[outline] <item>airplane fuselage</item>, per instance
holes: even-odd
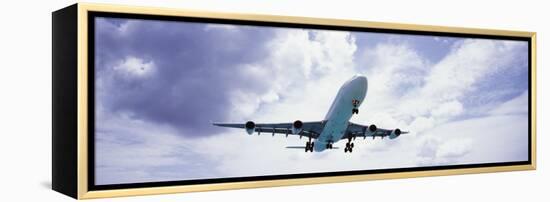
[[[314,151],[319,152],[325,150],[327,144],[336,142],[342,139],[345,134],[348,127],[349,121],[353,114],[353,110],[358,110],[358,108],[362,103],[366,95],[368,87],[367,77],[358,75],[354,77],[346,82],[339,90],[324,120],[325,124],[321,133],[315,142]]]

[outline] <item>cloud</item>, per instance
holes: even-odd
[[[463,111],[464,110],[462,104],[456,100],[451,101],[447,102],[441,104],[432,110],[431,109],[430,115],[437,118],[442,117],[452,117],[460,115]]]
[[[528,91],[524,91],[521,95],[513,99],[506,101],[490,111],[489,110],[489,114],[494,115],[501,115],[520,114],[527,114],[528,112],[528,107],[527,109],[528,103]]]
[[[398,126],[424,130],[446,122],[450,120],[483,115],[485,111],[506,100],[523,92],[526,87],[512,88],[508,84],[520,86],[528,82],[524,64],[525,62],[526,43],[475,39],[464,39],[454,41],[447,55],[434,63],[422,57],[417,50],[413,49],[406,43],[391,42],[381,43],[370,50],[366,50],[364,56],[371,61],[358,65],[365,68],[369,79],[369,91],[364,108],[368,111],[366,116],[361,116],[360,121],[375,123],[380,126],[389,127]],[[422,131],[414,130],[413,136]],[[506,86],[502,86],[503,80],[507,81]]]
[[[528,140],[526,131],[528,127],[527,90],[518,96],[509,100],[496,105],[491,105],[492,110],[485,112],[485,116],[478,118],[472,118],[460,121],[449,122],[436,126],[425,132],[423,136],[418,141],[418,150],[417,157],[419,165],[442,165],[455,164],[478,163],[504,162],[521,161],[528,160]]]
[[[528,157],[528,140],[526,131],[528,127],[527,118],[527,114],[518,115],[494,116],[490,116],[446,123],[438,126],[428,131],[421,137],[416,142],[418,152],[416,157],[418,165],[423,166],[438,165],[461,164],[484,163],[526,161]]]
[[[272,37],[274,30],[250,26],[235,27],[222,25],[208,25],[184,22],[167,22],[151,20],[122,20],[110,18],[97,18],[96,23],[96,88],[98,104],[112,112],[130,114],[135,118],[169,126],[179,130],[181,136],[196,137],[213,134],[220,129],[211,127],[210,122],[223,120],[232,114],[231,101],[237,91],[246,92],[246,99],[252,99],[266,91],[270,90],[269,77],[251,77],[247,74],[242,74],[242,64],[252,63],[263,59],[268,52],[265,42]]]
[[[363,65],[352,65],[367,72],[369,79],[369,93],[366,104],[361,110],[364,114],[354,117],[354,121],[367,124],[376,123],[387,128],[402,127],[413,132],[409,137],[405,135],[393,141],[385,140],[367,141],[366,145],[360,144],[353,157],[342,156],[341,152],[334,152],[310,155],[284,150],[275,154],[270,153],[268,158],[258,158],[259,154],[289,145],[301,145],[305,140],[299,141],[267,137],[249,137],[238,131],[227,136],[235,139],[223,142],[247,142],[246,146],[237,151],[223,150],[227,160],[222,159],[220,169],[236,173],[241,175],[305,172],[338,171],[348,169],[366,169],[438,165],[506,161],[523,159],[525,145],[506,140],[510,138],[517,140],[518,136],[510,135],[503,141],[499,134],[508,134],[515,130],[515,135],[525,135],[520,131],[526,131],[521,120],[525,120],[525,116],[514,117],[510,125],[515,127],[509,131],[497,130],[485,135],[483,142],[487,143],[497,140],[503,143],[502,148],[518,147],[508,160],[494,150],[507,154],[511,153],[492,147],[493,152],[477,150],[476,147],[484,147],[476,135],[488,128],[495,128],[509,120],[486,117],[479,119],[466,118],[467,122],[454,121],[471,108],[462,104],[462,99],[471,92],[493,72],[514,67],[506,67],[506,63],[497,60],[494,55],[507,55],[509,51],[514,53],[519,46],[512,46],[500,49],[500,42],[480,40],[466,40],[455,42],[453,50],[438,63],[432,64],[407,45],[390,43],[382,43],[363,55],[373,61]],[[322,74],[315,80],[307,80],[307,84],[300,90],[300,94],[285,94],[285,99],[259,107],[256,116],[252,116],[254,120],[277,122],[279,117],[287,117],[287,121],[305,117],[320,117],[329,104],[315,100],[330,100],[339,86],[337,80],[349,78],[349,74],[332,74],[325,78]],[[289,51],[293,57],[302,57],[297,53],[312,51],[294,48]],[[257,164],[236,168],[234,162],[256,162]],[[470,56],[480,51],[489,52],[470,61]],[[459,75],[470,75],[468,78],[453,79]],[[446,89],[429,86],[442,84]],[[357,72],[354,68],[347,71],[343,68],[344,72]],[[486,107],[495,108],[496,104],[492,103]],[[492,155],[478,155],[481,151]],[[487,69],[477,73],[477,68]],[[349,61],[353,61],[354,57],[347,57]],[[443,80],[436,77],[448,78]],[[465,131],[465,127],[472,128]],[[466,86],[455,87],[462,84]],[[308,68],[297,68],[303,70]]]
[[[283,174],[406,167],[524,160],[526,156],[526,92],[525,43],[494,40],[446,39],[439,42],[432,38],[421,39],[447,44],[439,47],[445,54],[432,57],[416,44],[417,36],[376,35],[335,31],[249,27],[149,21],[120,21],[106,19],[98,21],[98,46],[96,89],[98,102],[98,159],[100,182],[106,183]],[[323,119],[339,87],[356,73],[366,74],[369,80],[369,90],[359,115],[352,118],[353,122],[391,129],[398,127],[412,132],[395,139],[356,139],[354,154],[350,155],[340,150],[318,153],[310,153],[284,148],[288,146],[303,146],[306,140],[282,135],[247,135],[244,130],[217,128],[210,125],[210,121],[243,122],[250,119],[259,122],[291,122],[295,120],[312,121]],[[152,71],[138,79],[125,79],[119,75],[131,76],[131,72],[145,66]],[[367,40],[370,46],[358,46]],[[343,141],[334,145],[342,148]]]
[[[226,121],[243,121],[249,119],[262,120],[263,115],[267,121],[275,116],[283,119],[279,121],[287,121],[297,118],[315,120],[325,115],[318,112],[309,114],[296,109],[296,104],[303,104],[305,110],[317,107],[305,107],[312,104],[318,104],[328,109],[329,103],[333,98],[334,94],[325,92],[336,92],[339,86],[333,83],[342,83],[353,74],[353,55],[356,48],[353,37],[348,32],[332,31],[323,32],[291,29],[279,29],[272,40],[268,41],[266,46],[273,51],[262,60],[255,63],[243,64],[240,73],[250,78],[259,78],[263,80],[262,84],[267,90],[262,93],[251,92],[244,88],[233,91],[232,114]],[[317,102],[303,103],[304,96],[310,96],[327,102]],[[312,93],[309,95],[305,95],[304,92]],[[313,95],[313,91],[319,92]],[[286,110],[289,106],[292,110]]]
[[[205,31],[221,31],[219,30],[226,31],[235,31],[235,32],[239,30],[239,27],[235,25],[223,24],[207,24],[204,28]]]
[[[258,136],[246,136],[242,131],[234,130],[217,138],[224,137],[223,142],[239,142],[239,150],[235,150],[230,146],[226,149],[221,148],[223,155],[211,154],[222,157],[219,169],[234,175],[246,175],[255,174],[259,175],[304,172],[339,171],[349,169],[366,169],[423,166],[447,164],[461,164],[465,162],[492,162],[496,160],[507,161],[501,158],[495,159],[499,155],[479,157],[471,154],[474,150],[473,145],[479,146],[474,135],[487,130],[483,127],[495,127],[499,125],[484,119],[451,126],[452,135],[446,135],[447,139],[433,139],[432,131],[441,127],[447,127],[449,122],[462,115],[467,109],[460,100],[472,89],[461,87],[454,90],[455,81],[449,81],[446,91],[436,88],[426,87],[443,81],[433,79],[435,74],[446,77],[452,77],[456,74],[474,74],[475,69],[464,68],[448,61],[456,61],[461,63],[491,69],[478,74],[473,81],[464,84],[473,88],[492,71],[490,65],[501,63],[493,61],[492,55],[497,53],[487,54],[486,58],[480,58],[469,62],[465,52],[482,48],[490,52],[499,50],[487,49],[486,40],[479,41],[457,41],[452,52],[437,63],[432,64],[407,45],[391,43],[382,43],[363,55],[373,60],[363,66],[354,64],[338,69],[344,73],[320,74],[314,79],[301,79],[306,82],[296,95],[283,90],[276,102],[257,106],[257,111],[250,117],[259,122],[267,122],[290,121],[298,119],[317,120],[321,117],[330,104],[319,100],[331,100],[342,82],[359,69],[366,72],[369,79],[369,95],[366,104],[361,110],[366,113],[352,119],[357,122],[366,124],[375,123],[388,128],[401,126],[414,132],[409,136],[403,136],[395,140],[379,140],[369,141],[365,144],[357,143],[359,149],[355,150],[354,157],[348,157],[340,152],[334,152],[311,155],[283,149],[286,145],[301,145],[306,140],[286,139],[280,137]],[[304,77],[314,71],[308,64],[319,63],[314,60],[303,60],[305,54],[318,51],[310,49],[313,42],[303,35],[293,34],[294,39],[282,38],[278,43],[280,47],[291,46],[284,43],[301,44],[288,49],[279,48],[277,54],[265,60],[283,60],[273,63],[288,66],[286,62],[291,61],[298,72],[304,73]],[[468,131],[470,138],[456,138],[463,136],[457,129],[463,127],[470,127],[478,122],[487,124],[479,124],[477,130]],[[427,108],[423,114],[413,110],[399,110],[405,107],[412,109],[417,106],[409,104],[417,102]],[[357,54],[351,53],[339,59],[345,64],[354,61]],[[456,90],[451,97],[441,98],[437,93]],[[515,143],[509,140],[504,147],[514,147]],[[492,137],[509,131],[501,131],[486,136]],[[425,146],[420,146],[425,138],[431,138]],[[277,73],[271,72],[274,81],[279,78]],[[245,166],[236,166],[247,162],[256,162]],[[439,69],[454,68],[454,71],[444,71]],[[411,97],[410,92],[423,92]],[[516,131],[525,131],[523,127],[517,127]],[[424,138],[414,139],[415,135],[424,136]],[[218,144],[209,147],[220,149]],[[488,46],[500,47],[499,43]],[[281,151],[273,154],[273,150]],[[312,58],[318,60],[322,58]]]
[[[156,67],[153,61],[145,61],[139,58],[133,57],[134,56],[129,56],[124,59],[117,65],[113,67],[114,70],[128,78],[140,78],[148,76],[154,73]]]
[[[172,128],[129,117],[124,114],[112,114],[99,111],[102,121],[96,123],[96,157],[95,184],[112,184],[161,181],[182,180],[208,178],[213,178],[222,174],[204,168],[215,166],[216,162],[210,159],[201,158],[196,147],[190,146],[194,144],[193,139],[184,139]]]
[[[446,158],[454,158],[461,157],[469,153],[472,149],[472,139],[467,138],[463,138],[461,139],[452,139],[442,144],[436,156]]]

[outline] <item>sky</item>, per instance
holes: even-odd
[[[528,160],[528,43],[523,41],[515,41],[323,30],[250,26],[110,18],[98,17],[95,22],[95,88],[96,98],[95,169],[96,185],[305,173],[483,163],[524,161]],[[307,140],[292,136],[248,135],[244,130],[214,127],[211,122],[226,122],[243,123],[249,119],[259,123],[271,123],[301,121],[319,121],[323,119],[340,86],[355,74],[363,74],[368,78],[369,88],[359,113],[349,121],[389,129],[399,128],[410,133],[395,139],[356,139],[353,154],[345,153],[341,150],[329,150],[318,153],[306,153],[302,150],[286,149],[287,146],[303,146]],[[343,148],[344,141],[334,144]]]

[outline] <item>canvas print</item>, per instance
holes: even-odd
[[[349,31],[311,28],[283,27],[207,22],[95,17],[94,22],[94,86],[95,90],[94,185],[103,185],[230,178],[406,168],[412,168],[516,162],[529,160],[529,46],[527,40],[500,39],[387,32]]]

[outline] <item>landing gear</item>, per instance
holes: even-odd
[[[352,102],[353,107],[352,112],[352,114],[358,114],[359,112],[358,108],[357,108],[359,104],[359,100],[353,99]]]
[[[313,152],[314,144],[315,143],[311,141],[311,139],[310,137],[307,143],[306,141],[305,152]]]
[[[333,148],[332,143],[333,142],[330,142],[326,144],[326,149],[332,149]]]
[[[348,143],[347,141],[346,146],[344,150],[345,153],[349,152],[351,153],[353,151],[354,143],[350,141],[353,139],[349,138],[348,139]]]

